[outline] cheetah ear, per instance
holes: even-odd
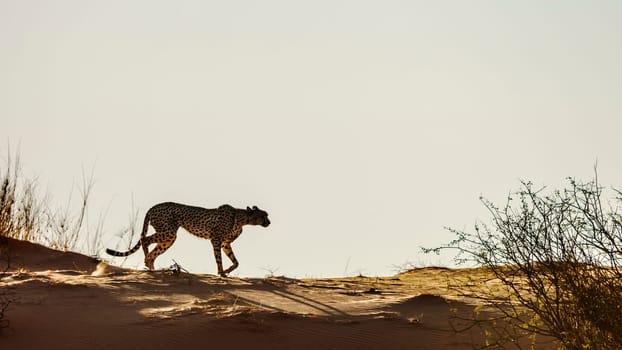
[[[251,208],[247,206],[246,210],[248,211],[246,212],[252,212],[252,209]]]
[[[258,210],[258,207],[257,206],[253,206],[252,209],[254,210]]]

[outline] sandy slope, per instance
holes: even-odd
[[[364,277],[298,280],[281,277],[259,279],[229,278],[164,271],[153,272],[129,270],[112,267],[75,253],[64,253],[26,242],[10,241],[11,267],[0,282],[2,289],[10,292],[13,301],[6,315],[11,325],[0,336],[0,348],[5,349],[78,349],[83,348],[106,349],[170,349],[175,346],[192,348],[226,346],[230,348],[285,349],[472,349],[472,343],[482,341],[479,330],[458,334],[454,333],[448,325],[453,309],[466,314],[473,310],[474,302],[446,289],[448,279],[459,278],[477,271],[424,268],[385,278]],[[551,348],[550,344],[539,348]]]

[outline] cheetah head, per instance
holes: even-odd
[[[270,225],[270,221],[268,218],[268,213],[260,209],[256,206],[251,207],[253,208],[247,207],[246,211],[249,218],[249,223],[253,225],[261,225],[262,227],[266,227]]]

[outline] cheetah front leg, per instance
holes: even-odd
[[[222,244],[220,241],[216,240],[211,240],[211,241],[213,248],[214,255],[217,266],[218,271],[218,275],[223,276],[221,277],[226,277],[226,273],[223,271],[222,262],[221,250]]]
[[[239,266],[239,264],[232,250],[231,246],[229,242],[225,242],[223,243],[222,244],[222,249],[231,261],[232,265],[223,272],[224,274],[228,274]]]

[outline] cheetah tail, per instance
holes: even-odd
[[[123,252],[116,251],[108,248],[106,249],[106,253],[110,255],[120,257],[129,256],[129,255],[134,253],[135,252],[141,247],[142,243],[145,239],[147,232],[150,219],[150,215],[148,210],[145,216],[145,217],[141,234],[141,237],[134,247],[132,247],[129,251]]]
[[[106,249],[106,253],[113,256],[124,257],[122,256],[127,256],[135,252],[140,248],[141,244],[141,240],[139,240],[137,244],[128,251],[126,252],[121,252],[113,250],[108,248]]]

